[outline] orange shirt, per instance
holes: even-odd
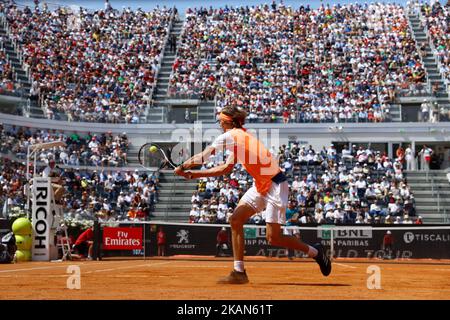
[[[134,209],[132,209],[128,211],[127,215],[128,217],[133,219],[136,218],[137,214],[137,211]]]
[[[236,160],[241,163],[247,172],[254,178],[257,191],[264,196],[267,193],[271,186],[272,182],[271,178],[280,172],[278,162],[258,139],[244,130],[235,128],[224,133],[216,138],[212,145],[212,147],[219,150],[224,149],[231,151],[234,155]]]

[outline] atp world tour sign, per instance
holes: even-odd
[[[33,235],[32,258],[33,261],[50,261],[50,239],[52,219],[51,205],[52,191],[51,180],[47,178],[33,178],[33,193],[32,216]]]

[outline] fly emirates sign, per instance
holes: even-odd
[[[103,250],[135,250],[143,248],[142,233],[142,228],[122,228],[104,227],[103,232]]]

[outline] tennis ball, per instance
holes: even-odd
[[[17,218],[12,225],[12,230],[15,235],[31,235],[32,233],[32,225],[30,221],[26,218]]]
[[[25,261],[30,261],[31,259],[31,251],[29,250],[17,250],[15,254],[16,255],[16,259],[18,262]]]
[[[22,250],[31,250],[32,246],[32,240],[31,236],[27,235],[15,235],[17,249]]]
[[[157,152],[158,148],[155,146],[151,146],[149,149],[150,152],[153,153]]]

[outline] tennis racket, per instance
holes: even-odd
[[[163,147],[162,145],[155,143],[146,143],[140,147],[138,154],[138,160],[141,166],[149,170],[152,170],[149,168],[167,169],[172,170],[176,168],[186,160],[189,158],[189,153],[187,149],[180,145],[177,145],[172,148],[168,147]]]

